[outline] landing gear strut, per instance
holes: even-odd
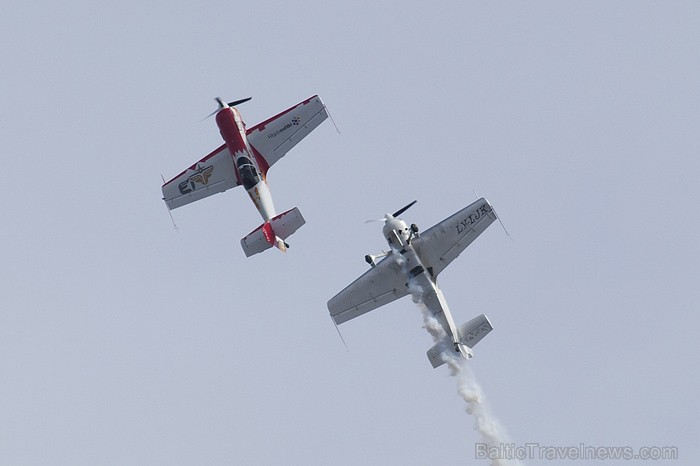
[[[411,224],[409,234],[408,241],[410,244],[411,240],[415,237],[418,237],[418,228],[416,224]]]
[[[390,253],[386,252],[382,252],[381,254],[373,255],[365,255],[365,261],[372,267],[376,267],[376,259],[384,257],[388,255]]]

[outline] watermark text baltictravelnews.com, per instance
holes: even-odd
[[[646,446],[635,448],[628,446],[596,446],[583,444],[567,446],[542,445],[538,443],[526,443],[520,446],[513,443],[502,443],[497,446],[490,446],[484,443],[475,443],[475,459],[504,460],[534,460],[538,459],[551,460],[673,460],[678,459],[678,448],[674,446]]]

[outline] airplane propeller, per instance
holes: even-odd
[[[248,101],[252,99],[252,97],[248,97],[243,99],[237,100],[233,102],[229,102],[226,106],[233,107]],[[219,97],[217,100],[223,109],[223,105]]]
[[[397,211],[393,214],[393,217],[396,217],[400,215],[407,210],[417,202],[417,200],[415,200],[410,203]]]
[[[202,121],[212,116],[222,109],[228,107],[233,107],[246,102],[252,99],[252,97],[241,99],[228,103],[224,103],[220,97],[216,97],[215,100],[218,104],[218,108],[207,116]]]
[[[393,217],[396,217],[402,214],[417,202],[417,200],[415,200],[410,203],[392,214]],[[385,222],[387,220],[386,217],[381,219],[376,219],[366,220],[365,223],[381,222]]]

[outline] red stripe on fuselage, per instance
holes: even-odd
[[[269,169],[269,166],[267,162],[252,144],[250,146],[252,150],[253,154],[258,166],[263,180],[266,180],[266,174]]]

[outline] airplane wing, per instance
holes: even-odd
[[[435,277],[483,232],[497,219],[495,212],[486,199],[482,198],[425,231],[417,238],[411,242],[418,253],[424,265],[429,271],[432,267],[432,275]]]
[[[233,160],[228,150],[224,144],[185,170],[162,186],[163,198],[169,210],[176,208],[237,186],[240,184],[237,178]]]
[[[320,98],[316,95],[247,130],[246,133],[250,144],[265,159],[269,168],[287,153],[294,146],[329,116]]]
[[[406,285],[406,279],[399,266],[391,256],[385,258],[328,301],[328,308],[332,317],[337,325],[359,316],[381,306],[389,303],[408,294],[408,289]]]

